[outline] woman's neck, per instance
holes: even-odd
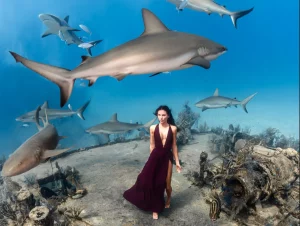
[[[166,127],[170,125],[166,122],[165,123],[161,123],[159,124],[163,127]]]

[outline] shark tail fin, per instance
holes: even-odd
[[[60,106],[63,107],[68,100],[72,92],[75,80],[71,76],[70,70],[45,64],[39,63],[25,58],[21,56],[16,53],[9,51],[16,61],[21,63],[26,67],[36,72],[42,76],[58,85],[60,89]]]
[[[103,41],[104,40],[98,40],[94,41],[88,42],[94,46],[92,46],[86,49],[89,55],[92,56],[91,48],[92,48],[98,44],[99,43]]]
[[[83,120],[85,120],[84,115],[83,117],[83,113],[89,104],[91,100],[88,101],[80,108],[76,111],[76,113],[78,116],[79,117]]]
[[[233,12],[230,16],[233,24],[236,29],[237,27],[237,20],[242,17],[250,13],[254,8],[253,6],[251,9],[241,11]]]
[[[143,125],[143,126],[148,133],[150,132],[150,127],[156,120],[156,116],[155,118],[148,122]]]
[[[246,106],[247,104],[257,93],[255,93],[250,96],[246,98],[242,101],[241,100],[241,104],[245,112],[248,113]]]

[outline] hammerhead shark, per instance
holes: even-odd
[[[251,8],[247,10],[245,10],[233,12],[225,8],[225,6],[220,5],[213,0],[167,0],[170,2],[176,5],[176,9],[182,12],[184,8],[188,8],[199,11],[207,13],[209,15],[212,13],[217,13],[221,16],[226,15],[230,16],[233,24],[236,29],[237,27],[237,20],[242,17],[250,13],[254,8],[254,7]]]
[[[65,138],[58,135],[56,128],[48,122],[47,113],[46,116],[46,121],[43,120],[44,126],[40,126],[39,121],[39,112],[41,109],[40,105],[36,110],[35,118],[37,127],[39,131],[35,134],[29,138],[18,148],[15,151],[6,161],[3,166],[2,171],[2,176],[9,177],[15,176],[26,172],[35,167],[49,158],[63,153],[69,150],[71,148],[61,149],[54,149],[57,147],[59,140]]]
[[[146,9],[142,9],[143,18],[145,29],[141,36],[125,43],[95,57],[82,56],[82,61],[80,65],[72,70],[62,68],[36,62],[25,58],[15,53],[10,51],[16,62],[20,62],[25,66],[38,73],[49,80],[57,84],[60,89],[60,106],[63,107],[71,95],[75,79],[81,78],[89,80],[89,86],[92,86],[98,77],[110,75],[119,81],[130,75],[146,74],[149,73],[156,75],[163,72],[183,69],[197,65],[206,69],[210,68],[210,61],[215,59],[227,51],[227,48],[206,38],[196,35],[180,32],[170,31],[153,13]]]
[[[68,105],[69,109],[70,110],[59,109],[49,108],[48,103],[48,101],[45,101],[43,105],[41,107],[42,111],[41,109],[39,116],[41,118],[45,118],[45,112],[47,112],[48,121],[49,120],[68,117],[72,116],[76,114],[77,116],[83,120],[85,120],[83,113],[89,104],[90,102],[90,100],[89,100],[81,107],[75,111],[73,110],[70,104]],[[29,122],[35,122],[35,111],[30,111],[16,118],[16,121]],[[45,111],[42,109],[46,109],[46,111]]]
[[[156,118],[156,117],[147,123],[143,124],[139,124],[120,122],[117,117],[117,113],[115,113],[111,116],[110,120],[97,125],[90,128],[86,130],[87,133],[94,134],[112,134],[123,133],[132,130],[144,128],[149,131],[150,126],[155,122]]]
[[[246,106],[246,104],[258,93],[255,93],[244,99],[245,100],[240,101],[235,98],[234,99],[222,96],[219,96],[219,91],[217,87],[213,95],[213,96],[208,97],[196,103],[195,106],[199,108],[202,108],[202,112],[208,109],[223,108],[234,106],[237,108],[237,105],[241,105],[246,113],[248,113]]]

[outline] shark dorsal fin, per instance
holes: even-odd
[[[143,20],[145,29],[141,36],[151,34],[165,32],[170,30],[161,22],[159,18],[150,11],[144,8],[143,7],[142,12]]]
[[[41,109],[48,108],[49,108],[48,105],[48,101],[45,101],[43,105],[42,104]]]
[[[217,87],[213,95],[214,96],[219,96],[219,91]]]
[[[108,121],[113,122],[118,122],[117,115],[117,113],[115,113],[110,117],[112,118]]]
[[[69,19],[69,16],[67,16],[63,19],[68,23]]]
[[[80,64],[83,64],[87,62],[91,57],[87,56],[81,56],[82,61],[81,62]]]
[[[35,112],[35,122],[38,129],[40,132],[43,128],[40,126],[39,121],[39,111],[41,110],[41,106],[38,106],[38,107]]]

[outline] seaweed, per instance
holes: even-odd
[[[23,182],[28,186],[35,186],[33,185],[37,184],[37,178],[36,174],[32,173],[30,174],[24,175],[24,179]]]
[[[205,121],[203,124],[199,124],[198,129],[199,132],[201,133],[205,133],[209,132],[209,127]]]

